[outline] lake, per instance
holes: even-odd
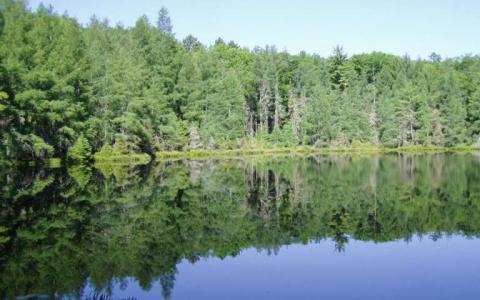
[[[480,160],[479,154],[458,153],[454,154],[338,154],[303,157],[286,157],[282,156],[161,162],[143,166],[72,166],[53,169],[25,167],[0,171],[1,200],[0,209],[0,298],[39,299],[57,298],[88,299],[403,299],[478,299],[480,283]]]

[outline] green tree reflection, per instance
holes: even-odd
[[[114,283],[127,284],[126,278],[134,277],[143,289],[149,290],[156,281],[161,285],[165,299],[173,294],[177,264],[183,260],[194,262],[203,257],[215,256],[221,258],[238,255],[242,249],[253,247],[276,253],[282,244],[319,242],[331,238],[336,244],[336,251],[348,251],[348,239],[382,242],[402,239],[408,241],[417,234],[435,240],[454,234],[478,238],[480,226],[480,158],[473,154],[463,154],[356,156],[342,154],[329,156],[191,161],[168,162],[156,165],[127,167],[101,166],[97,169],[84,166],[71,166],[66,169],[2,169],[0,179],[1,190],[0,217],[0,298],[9,298],[20,295],[37,294],[52,296],[94,297],[82,294],[88,284],[102,297],[110,297]]]

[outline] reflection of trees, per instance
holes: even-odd
[[[478,237],[480,225],[480,171],[478,159],[471,155],[405,155],[393,154],[381,156],[355,156],[343,155],[293,158],[243,159],[225,161],[171,162],[145,167],[101,167],[99,172],[86,167],[71,167],[67,170],[28,170],[24,172],[3,172],[0,178],[2,201],[0,208],[0,297],[31,293],[81,296],[87,279],[98,292],[108,298],[113,285],[130,276],[135,277],[143,289],[149,289],[155,281],[159,282],[167,299],[174,291],[176,266],[183,258],[193,263],[200,258],[213,255],[219,257],[234,256],[247,247],[256,247],[275,254],[282,244],[332,238],[338,251],[345,251],[349,238],[379,242],[400,239],[409,240],[414,234],[427,235],[434,240],[450,234],[458,233]]]
[[[171,298],[171,294],[174,286],[175,276],[175,272],[170,271],[160,276],[160,284],[162,288],[162,294],[165,299],[169,299]]]
[[[331,230],[331,236],[335,243],[335,247],[338,252],[342,252],[345,251],[345,247],[348,242],[348,238],[346,234],[349,230],[348,225],[349,227],[349,215],[345,208],[341,207],[331,213],[331,218],[328,224]]]

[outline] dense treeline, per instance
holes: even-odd
[[[390,147],[413,145],[449,146],[478,143],[480,131],[480,57],[467,55],[461,58],[443,59],[434,53],[428,60],[414,60],[378,52],[348,56],[341,47],[336,47],[328,59],[305,53],[292,55],[269,46],[250,50],[219,38],[213,46],[204,46],[192,35],[180,41],[175,38],[167,9],[161,9],[155,25],[144,16],[139,18],[134,27],[115,26],[94,17],[85,28],[71,17],[54,13],[52,8],[41,6],[35,11],[29,11],[23,1],[1,0],[0,36],[0,132],[2,156],[10,159],[29,158],[64,157],[70,148],[79,159],[110,145],[118,152],[144,152],[152,154],[162,150],[179,150],[191,148],[222,148],[307,145],[324,146],[347,146],[360,143]]]
[[[0,169],[0,197],[7,200],[0,202],[0,297],[9,299],[20,295],[45,294],[53,298],[69,295],[74,298],[85,298],[82,292],[89,283],[99,292],[110,291],[113,284],[131,276],[147,291],[159,281],[168,297],[174,285],[177,264],[186,259],[192,263],[213,256],[219,257],[236,256],[244,249],[253,247],[275,253],[285,244],[314,242],[327,243],[324,239],[333,239],[337,251],[349,251],[349,239],[379,242],[413,239],[417,234],[435,240],[452,234],[480,238],[480,161],[477,155],[466,154],[434,155],[386,155],[363,156],[337,155],[310,157],[203,161],[171,162],[137,168],[104,166],[99,177],[89,166],[69,166],[67,172],[44,169],[16,172]]]

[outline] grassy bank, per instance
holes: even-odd
[[[94,158],[96,163],[115,164],[145,164],[149,163],[152,159],[150,155],[146,154],[122,154],[102,155],[100,152],[96,154],[95,153]]]
[[[156,153],[155,157],[157,161],[185,159],[231,158],[248,156],[273,155],[308,155],[337,153],[431,153],[454,152],[468,152],[479,151],[480,147],[467,146],[447,147],[425,146],[416,146],[392,148],[367,146],[355,147],[334,147],[318,148],[307,146],[300,146],[296,147],[260,148],[223,149],[211,150],[204,150],[204,149],[184,151],[161,151]],[[95,162],[103,164],[116,164],[120,165],[137,164],[146,164],[150,162],[152,158],[149,154],[121,154],[110,151],[100,151],[94,155]]]
[[[392,148],[378,147],[338,147],[318,148],[306,146],[298,146],[300,147],[282,148],[251,148],[220,150],[200,150],[178,151],[161,151],[156,153],[156,160],[187,159],[213,158],[232,157],[242,156],[261,155],[288,154],[317,154],[340,153],[430,153],[453,152],[459,152],[480,151],[479,147],[468,146],[448,147],[422,146],[416,146]]]
[[[129,153],[126,146],[119,151],[118,149],[114,149],[109,145],[104,145],[100,151],[94,154],[95,163],[116,165],[141,164],[146,164],[153,160],[151,156],[145,153]]]
[[[394,148],[384,147],[332,147],[317,149],[316,153],[317,152],[321,153],[350,152],[355,152],[366,153],[370,152],[377,153],[427,153],[466,152],[479,151],[480,149],[479,147],[469,146],[444,147],[434,146],[408,146],[406,147],[398,147]]]
[[[261,155],[284,154],[307,153],[313,153],[314,148],[310,147],[293,147],[291,148],[248,148],[236,149],[214,150],[200,150],[178,151],[162,151],[156,153],[156,160],[182,159],[214,158],[221,157],[233,157],[242,156]]]

